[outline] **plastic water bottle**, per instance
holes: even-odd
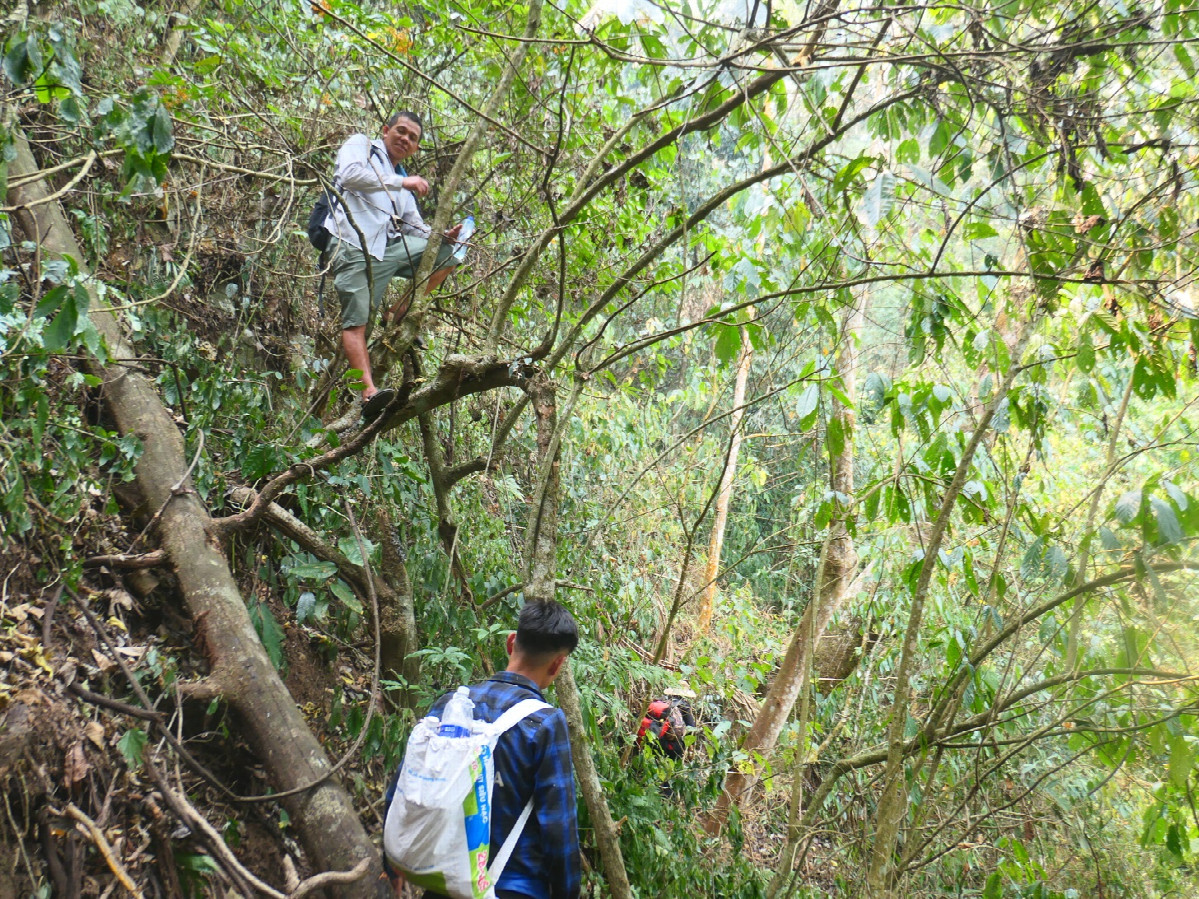
[[[456,737],[467,737],[471,735],[474,704],[469,695],[469,689],[465,686],[460,686],[447,703],[443,711],[438,732],[439,736]]]
[[[467,243],[476,229],[474,217],[468,215],[462,222],[461,230],[457,239],[457,247],[454,252],[452,258],[459,263],[463,262],[466,256],[467,250]]]

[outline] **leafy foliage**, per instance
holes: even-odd
[[[541,30],[455,190],[431,197],[482,224],[468,263],[440,297],[410,386],[422,385],[452,353],[531,360],[560,385],[558,589],[585,627],[576,667],[591,742],[635,887],[643,895],[759,895],[788,824],[782,797],[795,781],[829,789],[803,811],[805,889],[860,894],[875,840],[877,758],[903,752],[903,835],[892,863],[907,894],[984,896],[1155,895],[1194,887],[1194,551],[1199,522],[1195,421],[1194,44],[1199,15],[1172,0],[1133,8],[1107,1],[1074,10],[1028,0],[970,8],[853,7],[830,17],[787,3],[761,5],[753,24],[728,4],[571,4],[542,10]],[[99,275],[86,282],[73,264],[41,263],[6,224],[0,290],[0,494],[6,539],[49,544],[47,559],[78,581],[88,532],[119,517],[111,485],[131,479],[139,448],[93,413],[95,381],[76,367],[77,357],[107,355],[89,318],[93,295],[122,312],[193,449],[196,490],[219,515],[230,486],[259,486],[337,441],[305,391],[335,369],[336,328],[313,311],[297,221],[345,134],[374,129],[395,104],[419,108],[427,123],[419,168],[439,191],[500,78],[525,8],[466,1],[418,11],[338,0],[253,6],[226,0],[181,23],[182,56],[127,67],[147,29],[167,27],[160,10],[109,0],[7,38],[3,74],[67,152],[123,160],[64,196]],[[383,672],[386,692],[416,705],[503,663],[502,638],[521,599],[530,503],[544,479],[521,393],[505,388],[452,403],[391,431],[362,453],[296,482],[279,501],[343,555],[411,591],[422,673]],[[262,645],[283,669],[305,642],[334,677],[318,728],[336,745],[362,737],[362,765],[392,768],[409,714],[365,719],[362,697],[372,610],[349,574],[301,543],[264,533],[235,536],[230,553]],[[776,754],[758,760],[738,747],[821,575],[821,544],[842,517],[869,576],[832,626],[860,639],[850,672],[820,684],[804,740],[788,727]],[[754,351],[716,624],[705,638],[690,627],[729,428],[733,368],[745,349]],[[624,755],[645,697],[686,678],[711,715],[681,767]],[[765,797],[735,819],[729,856],[704,842],[693,817],[716,802],[724,770],[762,764]],[[853,449],[855,493],[833,489],[829,458]],[[342,508],[348,497],[370,512],[365,561]],[[440,484],[429,446],[470,476]],[[83,42],[81,16],[102,22],[111,42]],[[842,342],[857,341],[859,369],[838,370]],[[896,703],[900,671],[910,674],[910,704]],[[334,405],[351,382],[331,379]]]

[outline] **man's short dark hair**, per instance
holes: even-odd
[[[520,611],[515,645],[524,655],[542,657],[563,652],[571,653],[576,647],[579,641],[577,624],[569,611],[559,603],[552,601],[527,601]]]
[[[423,124],[419,115],[413,111],[407,110],[401,110],[393,115],[387,123],[387,127],[393,127],[401,118],[406,119],[412,122],[420,128],[423,135]]]

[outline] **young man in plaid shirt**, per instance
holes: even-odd
[[[498,847],[507,836],[530,797],[534,809],[496,886],[497,899],[577,899],[580,893],[581,867],[572,758],[565,715],[559,708],[547,708],[531,714],[500,737],[494,752],[495,776],[491,815],[491,844]],[[577,626],[570,612],[557,602],[528,602],[521,610],[517,631],[508,637],[508,669],[470,687],[475,719],[494,722],[508,709],[525,699],[544,699],[542,693],[556,678],[579,641]],[[453,692],[443,695],[428,712],[438,719]],[[424,899],[440,899],[439,894],[427,891]]]

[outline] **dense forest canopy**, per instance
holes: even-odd
[[[1196,421],[1199,116],[1195,81],[1199,12],[1179,1],[926,5],[739,0],[398,4],[336,0],[79,0],[5,4],[0,232],[0,770],[5,774],[0,895],[379,895],[382,793],[414,721],[442,691],[503,667],[504,638],[524,600],[558,598],[580,621],[584,639],[552,695],[572,727],[588,896],[1165,897],[1198,891],[1196,540],[1199,530]],[[355,132],[374,136],[397,109],[417,110],[425,128],[412,168],[433,185],[421,208],[436,234],[471,214],[479,224],[464,266],[371,339],[375,379],[398,391],[384,415],[363,426],[359,376],[341,356],[337,301],[303,229],[342,143]],[[666,691],[690,693],[697,722],[678,761],[633,742],[644,709]]]

